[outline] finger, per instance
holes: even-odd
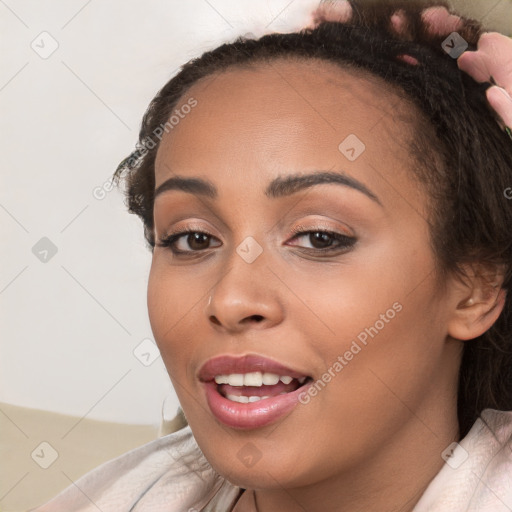
[[[438,7],[431,7],[424,10],[422,14],[422,20],[428,28],[431,33],[437,35],[442,35],[457,31],[463,26],[463,20],[458,16],[450,14],[448,10],[444,7]]]
[[[401,39],[412,41],[413,39],[413,35],[411,31],[411,27],[408,21],[407,15],[403,9],[398,9],[400,10],[395,11],[390,18],[390,22],[392,31],[396,33]]]
[[[504,122],[507,127],[512,127],[512,98],[503,88],[495,86],[491,86],[487,91],[487,98],[490,104],[493,108],[500,116]]]
[[[490,70],[488,69],[486,57],[481,53],[477,51],[466,51],[459,57],[457,61],[459,69],[467,73],[478,82],[486,82],[490,80],[491,74]]]
[[[402,10],[397,10],[391,17],[391,23],[392,27],[396,33],[400,34],[403,32],[406,25],[406,16],[404,11]]]
[[[312,28],[314,28],[323,21],[345,23],[349,21],[352,15],[352,7],[348,0],[333,0],[335,1],[322,2],[318,8],[312,13]]]
[[[483,33],[478,42],[478,53],[482,55],[485,59],[487,69],[490,71],[490,75],[495,79],[495,84],[500,86],[512,93],[512,39],[499,33],[493,32]]]
[[[478,43],[478,49],[486,53],[492,54],[497,52],[501,54],[507,52],[509,55],[512,51],[512,38],[506,36],[500,33],[496,32],[484,32],[480,37]]]

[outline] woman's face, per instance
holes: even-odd
[[[199,234],[181,235],[171,247],[155,247],[148,286],[148,306],[152,329],[175,390],[200,448],[217,471],[241,487],[266,488],[305,486],[349,471],[352,476],[372,462],[384,462],[391,450],[420,457],[437,442],[440,454],[447,444],[439,433],[455,420],[457,371],[460,360],[458,342],[447,342],[447,325],[451,302],[448,293],[439,290],[429,236],[425,193],[412,177],[412,161],[405,142],[414,129],[405,119],[415,114],[397,95],[325,62],[274,62],[243,70],[230,70],[199,82],[186,93],[177,107],[179,120],[164,136],[156,158],[156,189],[173,177],[205,179],[217,193],[204,194],[194,188],[180,189],[170,184],[155,198],[154,213],[156,242],[171,233],[188,229]],[[214,357],[255,355],[248,366],[203,365]],[[256,372],[296,376],[296,380],[274,384],[271,376],[259,387],[258,374],[240,379],[237,375]],[[215,384],[214,375],[235,374],[227,384]],[[340,179],[315,182],[324,172]],[[241,403],[240,396],[271,397]],[[286,366],[290,371],[273,368],[267,360]],[[309,181],[293,181],[292,177],[310,175]],[[299,377],[308,377],[299,390]]]

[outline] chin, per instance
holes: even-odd
[[[299,446],[292,446],[281,441],[267,439],[260,434],[246,435],[241,439],[223,432],[218,436],[212,434],[212,430],[204,427],[197,433],[196,439],[203,453],[211,466],[222,476],[236,486],[254,489],[259,488],[274,489],[301,486],[311,483],[312,478],[307,476],[308,472],[313,471],[311,455],[297,456],[302,451]]]
[[[262,459],[252,467],[244,467],[235,459],[226,459],[224,455],[219,454],[219,458],[212,463],[209,458],[210,463],[218,473],[234,485],[244,488],[257,489],[274,489],[291,488],[308,484],[303,477],[290,473],[288,469],[282,466],[269,465]]]

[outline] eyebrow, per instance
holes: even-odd
[[[298,192],[312,187],[316,185],[327,184],[336,184],[354,189],[362,193],[381,206],[382,204],[377,196],[362,183],[355,179],[342,173],[326,171],[321,171],[308,174],[280,176],[276,178],[269,184],[265,190],[265,195],[270,198],[279,198],[289,196]],[[170,178],[157,187],[154,193],[154,199],[161,194],[170,190],[177,190],[214,199],[218,199],[218,191],[214,184],[207,180],[194,177],[175,176]]]

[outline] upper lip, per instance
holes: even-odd
[[[308,375],[288,367],[271,359],[261,356],[248,354],[242,356],[224,355],[215,357],[208,360],[200,369],[198,375],[199,380],[206,382],[213,380],[216,375],[243,374],[251,372],[273,373],[282,376],[286,375],[295,378],[308,377]]]

